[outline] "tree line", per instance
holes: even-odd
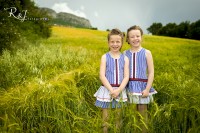
[[[16,48],[23,47],[24,47],[26,42],[31,42],[31,43],[35,42],[41,38],[49,38],[51,33],[50,26],[47,21],[51,18],[47,15],[47,13],[41,11],[35,4],[32,0],[0,0],[0,37],[1,35],[0,42],[0,54],[5,49],[11,50]]]
[[[191,39],[200,40],[200,20],[198,20],[195,22],[190,23],[189,21],[182,22],[179,24],[173,23],[169,23],[165,25],[161,25],[163,24],[159,22],[157,24],[156,22],[151,25],[151,26],[147,28],[147,31],[153,35],[168,36],[172,37],[185,38]]]

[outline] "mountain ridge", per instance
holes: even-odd
[[[92,26],[89,20],[85,18],[77,16],[73,14],[65,12],[62,12],[56,13],[56,11],[52,9],[44,7],[43,7],[39,9],[42,10],[40,11],[47,13],[49,15],[50,19],[50,24],[54,25],[58,25],[67,26],[81,28],[92,28]]]

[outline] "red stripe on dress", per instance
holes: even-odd
[[[119,84],[109,84],[113,87],[119,87],[121,85]],[[103,83],[102,86],[104,86]]]
[[[147,82],[149,80],[147,79],[135,78],[129,78],[129,81],[138,81]]]
[[[133,53],[133,78],[135,78],[135,53]]]
[[[118,84],[118,70],[117,59],[115,59],[116,71],[116,84]]]

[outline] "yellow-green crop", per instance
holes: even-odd
[[[13,53],[5,50],[0,58],[0,131],[11,133],[23,132],[32,133],[38,132],[47,133],[74,133],[78,132],[81,133],[85,132],[98,133],[102,131],[102,127],[101,110],[94,106],[95,98],[93,95],[101,84],[99,78],[99,66],[101,55],[108,51],[107,38],[107,32],[94,30],[56,26],[52,27],[53,35],[48,39],[43,41],[37,46],[30,45],[27,49],[20,49]],[[192,40],[156,36],[144,35],[142,47],[150,49],[153,55],[155,70],[155,76],[153,86],[159,92],[154,96],[155,102],[149,105],[149,121],[147,126],[150,133],[198,133],[200,130],[200,90],[200,61],[200,42]],[[136,119],[141,116],[135,110],[135,105],[129,105],[122,109],[122,124],[121,133],[131,133],[140,132],[140,125],[145,123]],[[108,123],[110,132],[116,132],[115,119],[116,114],[114,110],[110,110],[110,119]],[[122,51],[129,48],[128,44],[124,43]]]

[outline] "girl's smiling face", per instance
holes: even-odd
[[[122,40],[121,36],[117,35],[111,35],[108,42],[109,47],[110,51],[116,52],[120,51],[120,50],[122,46]]]
[[[133,47],[140,47],[141,46],[142,36],[140,30],[132,30],[128,32],[128,38],[127,39],[129,40],[127,40],[129,44]]]

